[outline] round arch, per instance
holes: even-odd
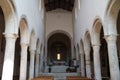
[[[89,31],[86,31],[84,38],[84,49],[90,47],[91,41],[91,37]]]
[[[48,45],[47,44],[48,40],[53,34],[60,33],[64,34],[68,36],[71,42],[71,55],[72,53],[71,57],[74,58],[73,49],[73,39],[71,35],[67,32],[63,30],[54,30],[56,31],[52,31],[51,33],[47,35],[46,39],[46,43],[45,46],[46,44],[45,52],[46,54],[45,55],[47,59],[47,47]]]
[[[106,77],[110,78],[109,73],[109,68],[108,55],[107,44],[105,39],[104,38],[105,33],[104,32],[105,30],[103,29],[105,29],[102,22],[100,18],[97,18],[94,22],[92,32],[92,37],[93,35],[92,40],[92,45],[95,46],[99,46],[99,55],[100,61],[99,59],[100,63],[99,61],[100,65],[100,71],[102,71],[98,73],[102,76],[98,77],[104,79],[104,76],[108,76]],[[94,60],[96,60],[95,53],[94,55]],[[94,64],[95,66],[96,69],[96,63]]]
[[[54,62],[56,61],[64,61],[66,64],[67,62],[71,57],[71,38],[70,40],[69,35],[68,37],[65,33],[57,31],[57,32],[50,33],[53,35],[49,36],[49,37],[47,41],[47,46],[48,44],[47,49],[47,55],[48,61],[49,63],[53,62],[55,64]],[[60,54],[61,58],[58,60],[57,55]]]
[[[86,75],[85,62],[85,57],[84,46],[83,41],[84,40],[80,39],[80,53],[81,57],[80,55],[81,64],[80,69],[81,67],[80,71],[81,69],[81,76],[85,77]]]
[[[36,46],[37,40],[35,36],[35,31],[32,29],[30,36],[30,41],[29,46],[30,44],[30,50],[36,50]]]
[[[102,27],[102,22],[98,17],[94,22],[92,30],[92,38],[91,42],[92,40],[92,45],[97,45],[95,44],[100,45],[100,33],[101,29],[103,26]],[[103,29],[103,31],[104,31],[104,30]]]
[[[12,34],[18,34],[18,23],[16,11],[15,6],[12,0],[0,0],[0,7],[2,8],[5,18],[5,34],[9,33],[10,34],[14,33]]]
[[[84,38],[84,46],[85,56],[85,60],[89,60],[90,65],[86,65],[86,73],[87,77],[92,78],[94,77],[94,67],[93,54],[93,50],[91,42],[91,36],[89,32],[90,31],[86,31]],[[87,69],[87,67],[88,67],[88,68]]]
[[[40,53],[40,39],[38,38],[37,40],[36,49],[39,50]]]
[[[19,27],[20,31],[21,43],[24,43],[29,44],[29,33],[27,20],[25,17],[22,17],[20,21]]]
[[[112,0],[114,1],[110,1],[107,8],[105,15],[105,18],[104,23],[105,21],[104,25],[107,26],[107,31],[108,29],[107,33],[104,34],[106,35],[117,35],[117,26],[116,26],[118,14],[120,9],[120,0]]]
[[[51,36],[56,33],[62,33],[66,35],[72,40],[72,39],[71,35],[67,32],[62,30],[56,30],[52,32],[47,36],[47,41],[50,37]]]

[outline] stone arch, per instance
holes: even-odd
[[[2,76],[3,63],[4,61],[5,51],[5,47],[6,41],[4,36],[3,33],[5,30],[5,20],[3,11],[1,7],[0,8],[0,80]]]
[[[18,33],[18,24],[16,11],[15,6],[13,2],[14,1],[8,0],[0,0],[0,7],[2,8],[5,18],[5,34],[10,33],[8,34],[13,34],[11,33],[16,34]]]
[[[30,50],[36,50],[36,42],[35,31],[32,29],[30,36],[30,41],[29,46],[30,44]]]
[[[114,1],[110,1],[108,7],[106,11],[105,19],[106,21],[106,25],[108,28],[108,34],[106,35],[110,36],[108,35],[112,36],[116,36],[115,37],[120,35],[118,34],[120,33],[119,30],[120,30],[118,24],[119,17],[120,11],[120,0],[112,0]],[[118,37],[117,38],[117,48],[116,53],[120,54],[119,53],[119,40],[120,38]],[[118,58],[119,62],[119,66],[120,66],[120,58]],[[112,79],[113,76],[112,75],[114,74],[110,73]],[[111,62],[111,59],[109,59],[109,62]],[[117,60],[116,58],[116,62],[118,62]],[[117,54],[116,56],[118,57]],[[109,51],[109,53],[110,53],[110,52]],[[111,71],[111,68],[110,69]],[[118,77],[117,76],[117,78],[118,78]]]
[[[78,53],[80,50],[80,48],[78,43],[77,42],[77,47]]]
[[[104,38],[105,33],[104,32],[105,30],[103,29],[105,29],[102,22],[100,18],[97,18],[94,22],[93,27],[92,34],[93,38],[92,36],[92,42],[93,48],[95,46],[99,46],[99,51],[100,63],[99,61],[100,65],[100,70],[101,70],[100,74],[101,72],[100,76],[103,80],[105,75],[106,76],[109,78],[109,66],[108,57],[107,44],[105,39]],[[94,56],[94,60],[96,60],[96,59]],[[106,74],[107,75],[104,74],[105,72]],[[95,56],[95,54],[93,55]]]
[[[60,54],[60,59],[59,60],[62,61],[63,59],[64,63],[68,63],[68,60],[71,59],[71,40],[69,36],[64,33],[66,32],[56,31],[54,32],[53,32],[49,35],[52,35],[48,38],[47,43],[48,47],[47,45],[47,55],[48,61],[49,63],[54,62],[59,59],[57,57],[58,54]]]
[[[37,41],[36,48],[39,53],[40,51],[40,39],[38,37]]]
[[[47,53],[47,44],[48,40],[53,34],[58,33],[62,33],[68,36],[71,42],[71,53],[74,53],[73,52],[73,39],[71,35],[67,32],[63,30],[54,30],[56,31],[52,31],[48,36],[47,34],[46,43],[46,48],[45,52]],[[72,58],[74,55],[72,54]],[[47,57],[47,54],[46,55]]]
[[[66,35],[72,40],[72,39],[71,35],[67,32],[62,30],[56,30],[52,32],[47,36],[47,41],[49,38],[49,37],[56,33],[62,33]]]
[[[108,29],[107,33],[104,34],[106,35],[117,35],[117,31],[116,27],[117,19],[120,8],[120,0],[112,0],[114,1],[110,1],[107,8],[105,16],[105,20],[104,23],[105,21],[105,26],[107,26],[107,31]]]
[[[90,65],[86,65],[86,74],[87,74],[87,77],[92,78],[94,77],[94,61],[93,61],[93,49],[91,44],[91,36],[90,34],[89,31],[86,31],[85,36],[84,36],[84,51],[85,51],[85,59],[86,59],[86,61],[89,61]],[[87,67],[89,67],[89,69],[87,70]],[[88,72],[88,73],[87,72]],[[89,73],[89,74],[88,74]]]
[[[81,51],[84,51],[84,46],[83,41],[84,40],[80,39],[80,53],[85,53]]]
[[[102,22],[98,17],[94,22],[92,32],[92,45],[97,45],[95,44],[100,45],[100,33],[102,26]]]
[[[84,40],[80,39],[80,53],[81,57],[80,55],[81,59],[80,57],[81,63],[81,70],[80,68],[81,72],[81,76],[85,77],[86,75],[85,62],[85,57],[84,46],[83,41]]]
[[[80,62],[80,47],[78,42],[77,45],[77,55],[78,53],[77,57],[78,55],[78,59]],[[80,65],[80,64],[79,63],[79,65]]]
[[[84,38],[84,48],[86,48],[90,47],[91,41],[91,39],[89,31],[86,31]]]
[[[29,36],[28,23],[26,18],[25,17],[21,17],[20,23],[19,26],[20,31],[21,43],[24,43],[29,44]]]

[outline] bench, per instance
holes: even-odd
[[[88,78],[77,76],[67,76],[67,80],[93,80]]]
[[[54,77],[52,76],[40,76],[38,77],[37,77],[31,80],[54,80]]]

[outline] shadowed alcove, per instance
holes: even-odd
[[[55,33],[57,34],[53,34],[48,40],[48,57],[47,55],[48,59],[48,63],[51,63],[55,65],[66,65],[67,64],[69,59],[70,59],[71,55],[71,43],[70,38],[66,35],[62,33]],[[63,63],[59,63],[60,62],[64,62]],[[55,62],[59,62],[57,63]]]

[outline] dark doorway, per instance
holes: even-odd
[[[57,34],[53,34],[48,40],[48,46],[47,50],[48,52],[47,56],[48,60],[48,63],[51,63],[55,65],[64,65],[68,64],[68,62],[71,57],[71,43],[70,38],[66,35],[62,33],[55,33]]]
[[[119,66],[119,70],[120,68],[120,37],[119,35],[117,39],[117,44],[118,54]],[[117,22],[117,31],[120,36],[120,10],[119,12]]]
[[[5,38],[3,34],[5,30],[5,20],[3,12],[1,6],[0,8],[0,80],[1,80],[3,67],[4,58],[5,48],[5,42],[6,44]]]
[[[101,45],[100,48],[100,56],[101,64],[101,68],[102,80],[109,80],[110,78],[110,74],[109,65],[108,52],[107,44],[104,38],[104,35],[103,28],[101,28],[100,37],[100,41]]]

